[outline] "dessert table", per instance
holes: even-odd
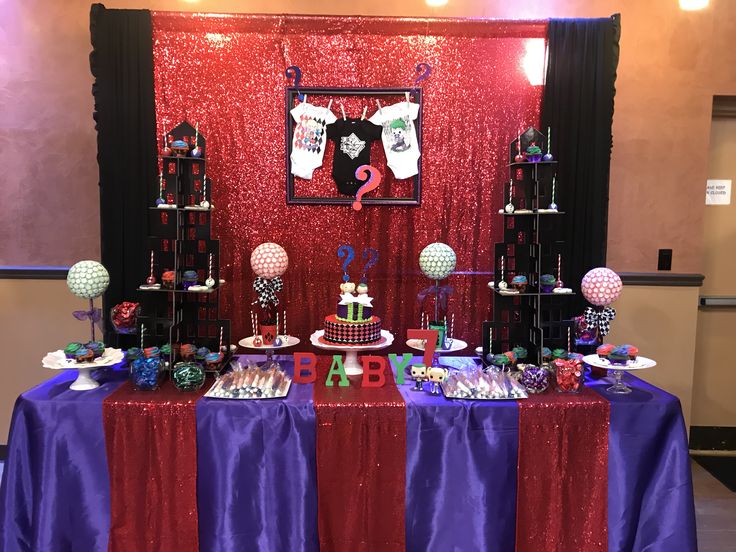
[[[66,372],[22,394],[15,404],[0,495],[0,548],[4,550],[82,551],[123,550],[291,551],[306,550],[562,550],[570,542],[579,550],[696,550],[693,498],[685,428],[677,398],[627,374],[633,393],[613,396],[602,391],[611,381],[589,381],[582,396],[569,396],[551,392],[522,401],[456,401],[412,390],[412,380],[396,386],[388,373],[385,387],[324,386],[331,357],[320,357],[315,384],[294,384],[285,400],[219,400],[163,389],[150,394],[128,391],[124,370],[107,369],[94,373],[102,386],[86,393],[68,390],[75,376]],[[292,372],[291,357],[274,357]],[[169,419],[163,409],[175,412]]]

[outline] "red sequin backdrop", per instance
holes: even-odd
[[[282,244],[290,257],[282,299],[288,311],[288,332],[303,339],[322,326],[322,317],[335,311],[343,269],[335,252],[340,244],[353,244],[357,258],[349,268],[354,281],[362,275],[361,251],[368,246],[380,250],[380,262],[368,275],[376,312],[398,337],[419,323],[418,291],[432,283],[417,269],[420,250],[433,241],[447,242],[457,253],[457,272],[445,282],[455,288],[448,311],[455,314],[455,336],[479,345],[481,322],[490,314],[489,282],[494,242],[500,239],[502,187],[508,180],[505,153],[521,127],[537,124],[543,87],[531,85],[522,67],[528,50],[546,36],[546,22],[536,22],[340,17],[238,15],[212,15],[159,12],[153,13],[156,109],[159,134],[184,119],[199,125],[208,145],[207,175],[212,179],[212,196],[215,207],[213,235],[221,240],[222,276],[229,282],[220,294],[224,315],[232,320],[234,341],[251,334],[250,311],[254,296],[249,258],[254,247],[267,240]],[[328,87],[413,87],[418,62],[429,62],[433,73],[424,83],[422,174],[422,203],[420,207],[368,206],[358,213],[348,206],[287,206],[286,201],[285,67],[297,64],[303,72],[301,86]],[[330,178],[333,144],[329,143],[322,168],[315,170],[314,186],[325,191],[333,188]],[[370,117],[376,109],[374,100],[352,99],[344,103],[349,116],[359,117],[365,104]],[[383,172],[388,172],[379,140],[372,147],[372,163]],[[313,98],[315,104],[326,105],[325,98]],[[404,191],[401,184],[392,183],[390,189]],[[339,117],[339,103],[331,107]]]

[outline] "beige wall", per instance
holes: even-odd
[[[605,341],[612,343],[632,343],[639,347],[641,355],[655,359],[658,363],[656,367],[635,374],[675,395],[680,399],[687,426],[691,425],[693,407],[692,400],[692,391],[694,372],[696,317],[692,314],[696,309],[700,287],[629,286],[625,285],[620,298],[614,305],[618,314]]]
[[[238,12],[493,17],[502,18],[601,17],[622,12],[623,29],[615,111],[609,239],[609,266],[619,271],[654,271],[657,248],[674,248],[673,272],[700,272],[702,251],[701,227],[703,218],[702,185],[707,173],[707,150],[712,94],[736,94],[736,66],[732,58],[731,38],[736,30],[736,1],[711,0],[711,7],[701,12],[681,12],[677,0],[527,0],[521,3],[496,0],[450,0],[446,8],[428,8],[423,0],[388,1],[270,0],[200,0],[108,0],[109,8],[149,8],[157,10]],[[0,264],[68,264],[80,258],[99,257],[97,175],[88,56],[90,49],[88,23],[89,0],[4,0],[0,26],[0,156],[8,170],[2,185],[3,197],[13,197],[0,220],[0,233],[11,238],[0,240]],[[639,221],[645,220],[647,231],[642,233]]]
[[[14,402],[19,394],[42,381],[57,374],[41,367],[41,360],[49,350],[62,347],[70,341],[90,339],[88,322],[80,322],[73,318],[72,311],[86,308],[89,304],[69,293],[65,280],[46,280],[0,279],[0,351],[23,351],[20,355],[11,355],[6,358],[0,394],[0,444],[6,442]]]
[[[733,359],[736,346],[736,308],[721,309],[703,309],[699,311],[696,354],[696,376],[693,386],[693,425],[706,426],[736,426],[736,373],[725,359]],[[733,276],[736,271],[736,256],[733,251],[736,240],[736,190],[732,190],[731,204],[726,206],[706,206],[704,222],[704,273],[706,277],[701,291],[702,295],[725,295],[736,296],[736,281]],[[736,119],[713,119],[711,133],[708,177],[715,179],[730,179],[736,183]]]

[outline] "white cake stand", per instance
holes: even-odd
[[[381,330],[381,341],[372,344],[360,345],[333,344],[320,341],[324,334],[324,330],[316,330],[310,337],[311,344],[316,347],[327,350],[336,350],[345,352],[344,368],[347,376],[363,374],[363,368],[358,358],[358,353],[386,348],[393,343],[394,337],[388,330]]]
[[[583,362],[596,367],[614,371],[614,376],[615,380],[614,384],[605,390],[613,394],[627,394],[631,392],[632,388],[626,385],[622,380],[623,372],[639,370],[650,368],[656,366],[656,361],[639,355],[635,361],[630,360],[624,365],[613,364],[608,359],[602,359],[596,354],[592,354],[583,357]]]
[[[468,345],[465,341],[453,338],[445,340],[450,342],[450,347],[446,349],[440,348],[435,348],[433,359],[432,366],[439,366],[439,355],[456,352],[466,349]],[[416,350],[424,352],[425,348],[425,341],[418,339],[410,339],[406,341],[406,345]]]
[[[49,352],[42,360],[42,367],[54,370],[65,370],[78,369],[78,378],[70,385],[70,389],[76,391],[84,391],[94,389],[100,385],[96,380],[91,377],[91,371],[103,367],[112,366],[122,361],[124,356],[121,349],[110,348],[106,348],[102,356],[95,359],[91,362],[78,363],[73,359],[67,359],[62,349],[53,352]]]
[[[252,336],[241,339],[238,343],[241,347],[254,350],[264,351],[266,355],[266,361],[271,362],[274,351],[291,347],[300,343],[300,338],[293,336],[279,335],[276,337],[282,339],[282,343],[279,347],[273,344],[267,345],[263,344],[260,346],[256,346],[253,342],[256,336]]]

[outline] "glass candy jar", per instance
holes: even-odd
[[[563,393],[577,393],[581,392],[584,378],[584,372],[582,364],[578,359],[558,359],[553,361],[555,372],[557,387],[557,391]]]
[[[163,363],[160,357],[154,357],[146,358],[141,356],[130,362],[129,369],[129,377],[132,384],[136,390],[147,391],[156,390],[159,386],[164,372],[163,367]]]
[[[176,388],[181,391],[194,391],[199,389],[204,385],[205,377],[205,371],[201,364],[197,362],[180,362],[174,365],[174,369],[172,373],[172,380]]]

